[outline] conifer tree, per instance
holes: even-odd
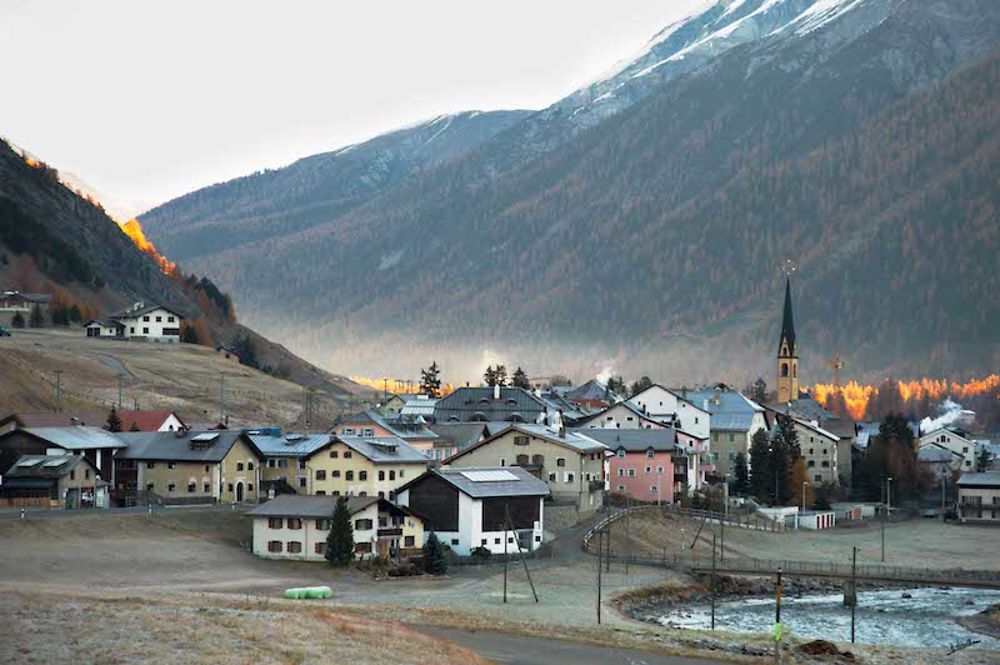
[[[122,432],[122,422],[116,411],[115,407],[112,407],[106,421],[106,430],[113,432]]]
[[[29,325],[32,328],[38,328],[42,327],[44,323],[44,319],[41,308],[38,304],[35,304],[31,310],[30,314]]]
[[[25,324],[25,320],[23,316],[20,312],[16,312],[12,318],[11,322],[11,326],[16,329],[24,328]]]
[[[346,566],[354,559],[354,540],[347,498],[342,496],[338,499],[332,515],[330,530],[327,537],[327,546],[325,556],[331,566]]]
[[[442,544],[436,534],[432,531],[423,547],[423,554],[424,568],[427,573],[434,575],[439,575],[444,574],[447,570],[447,562],[444,556],[444,549]]]
[[[730,489],[734,494],[741,495],[745,494],[749,491],[750,481],[746,455],[741,452],[736,455],[733,472],[734,479]]]
[[[814,492],[812,484],[808,479],[806,464],[804,458],[798,457],[792,464],[792,468],[789,481],[791,486],[790,491],[791,499],[790,503],[799,506],[811,507],[814,502]]]
[[[750,453],[750,493],[761,502],[769,502],[773,496],[774,482],[774,473],[771,462],[770,441],[766,430],[760,429],[753,434]]]
[[[526,374],[519,365],[512,376],[511,385],[515,387],[526,389],[530,389],[530,383]]]
[[[440,397],[441,388],[440,369],[434,360],[428,369],[421,369],[421,380],[419,388],[420,392],[432,398]]]

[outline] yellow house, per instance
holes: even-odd
[[[167,432],[129,432],[116,434],[127,446],[115,455],[116,485],[123,490],[147,494],[160,499],[165,503],[229,503],[256,502],[260,495],[261,470],[260,465],[261,455],[248,436],[238,430],[215,430],[202,432],[187,431]]]
[[[430,461],[423,453],[398,437],[391,436],[371,437],[334,435],[328,446],[317,451],[301,462],[308,478],[304,493],[318,495],[369,496],[393,500],[397,488],[425,471]]]
[[[274,496],[285,493],[309,493],[309,471],[306,467],[309,459],[319,451],[330,446],[334,436],[329,433],[282,433],[278,431],[261,430],[247,432],[254,446],[261,452],[262,486],[261,496]]]

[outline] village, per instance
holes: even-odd
[[[598,582],[596,621],[617,607],[620,622],[635,614],[621,598],[640,588],[659,587],[685,569],[696,576],[719,566],[730,573],[767,575],[771,560],[782,559],[789,575],[824,561],[850,575],[848,542],[862,542],[860,563],[900,565],[910,572],[898,579],[885,571],[868,572],[883,583],[933,581],[995,589],[999,584],[993,567],[955,566],[955,558],[988,546],[1000,521],[1000,445],[969,433],[976,414],[965,409],[930,427],[891,414],[879,422],[857,421],[833,414],[801,388],[790,279],[786,286],[772,395],[759,383],[741,391],[725,384],[692,387],[593,379],[577,386],[490,366],[480,386],[463,385],[445,393],[436,363],[424,370],[418,391],[383,394],[352,413],[340,414],[329,429],[296,431],[267,422],[230,428],[225,412],[215,422],[189,423],[172,409],[129,409],[120,402],[106,409],[9,413],[0,419],[0,515],[13,524],[44,522],[56,515],[87,521],[104,512],[111,519],[192,519],[203,538],[237,529],[240,551],[286,567],[287,597],[316,588],[364,603],[394,604],[380,589],[359,581],[315,587],[332,570],[354,567],[375,579],[438,577],[485,579],[480,571],[503,565],[503,608],[508,606],[507,583],[521,587],[511,603],[523,604],[525,583],[533,594],[559,595],[575,625],[594,620],[592,582],[578,580],[586,566],[608,566],[608,578]],[[181,344],[182,316],[155,303],[139,303],[104,319],[81,322],[88,342],[129,339],[136,344]],[[6,292],[1,310],[16,335],[24,320],[44,318],[45,302],[38,296]],[[567,575],[579,586],[566,598],[548,586],[554,576]],[[215,352],[227,362],[239,364],[238,352],[220,345]],[[945,551],[934,550],[942,537],[951,543]],[[399,589],[397,600],[422,592]]]

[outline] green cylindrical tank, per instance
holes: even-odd
[[[285,590],[283,596],[287,599],[326,599],[332,597],[332,589],[328,586],[316,586],[312,587],[289,588]]]

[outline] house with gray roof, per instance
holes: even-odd
[[[753,436],[759,430],[767,430],[767,423],[763,407],[722,383],[712,388],[696,390],[681,389],[679,393],[689,401],[704,408],[710,415],[710,436],[712,453],[718,477],[733,477],[737,455],[742,454],[750,467],[749,452]]]
[[[964,523],[969,522],[1000,523],[1000,472],[994,471],[987,472],[971,472],[963,473],[958,482],[958,512],[960,520]]]
[[[383,437],[398,437],[424,453],[429,458],[432,454],[437,435],[429,428],[426,421],[420,416],[399,416],[393,419],[387,418],[377,411],[369,409],[364,411],[340,417],[335,424],[332,431],[340,436]]]
[[[69,425],[58,427],[24,427],[8,431],[0,435],[0,475],[4,474],[22,455],[54,455],[71,454],[84,456],[105,480],[114,482],[115,472],[114,457],[125,445],[116,435],[101,428],[92,426]]]
[[[546,403],[525,389],[520,388],[493,386],[495,387],[461,387],[439,400],[435,406],[435,421],[439,423],[452,422],[481,422],[500,421],[526,423],[535,423],[545,414]]]
[[[155,303],[137,302],[131,306],[102,319],[90,320],[83,326],[88,337],[103,338],[133,339],[175,343],[180,341],[180,328],[184,317],[176,310]]]
[[[439,437],[434,445],[433,460],[443,460],[481,441],[490,434],[486,423],[476,422],[461,423],[456,422],[436,423],[429,426]],[[505,426],[510,424],[505,422]]]
[[[24,455],[18,458],[0,480],[0,500],[7,506],[34,506],[76,508],[107,508],[109,482],[101,478],[96,468],[82,455],[63,453],[54,455]]]
[[[309,478],[307,461],[314,455],[330,446],[334,435],[327,432],[319,433],[283,433],[279,430],[247,431],[250,439],[261,454],[262,480],[262,494],[272,497],[281,494],[307,491]]]
[[[425,517],[425,530],[433,532],[458,555],[467,556],[478,550],[498,554],[532,551],[542,544],[544,521],[544,502],[549,493],[549,486],[527,470],[516,466],[508,467],[487,466],[433,469],[397,489],[397,502]]]

